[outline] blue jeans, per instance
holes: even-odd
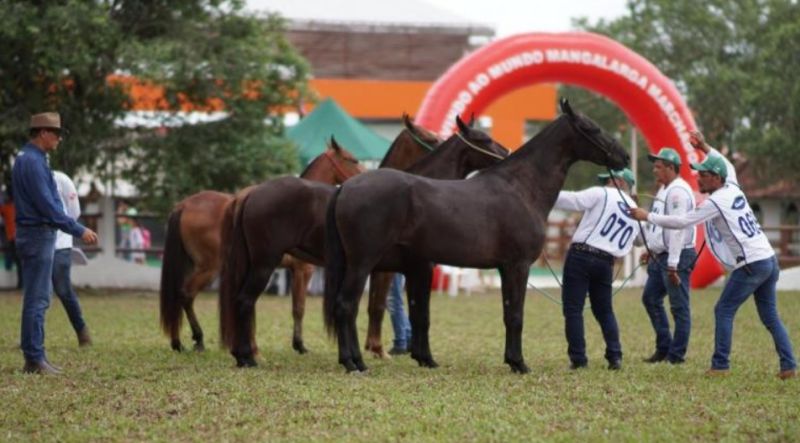
[[[732,272],[715,307],[715,348],[711,364],[714,369],[728,369],[732,338],[733,321],[738,308],[753,294],[759,316],[763,324],[772,335],[779,358],[781,370],[795,369],[797,365],[792,350],[792,345],[787,332],[778,315],[776,304],[776,283],[780,272],[776,257],[772,257],[749,264]]]
[[[389,312],[394,333],[393,347],[399,349],[407,349],[411,339],[411,326],[409,320],[404,311],[402,290],[404,285],[404,278],[402,274],[396,273],[393,278],[387,306]]]
[[[44,334],[45,313],[49,306],[52,287],[53,263],[56,233],[55,229],[47,227],[28,227],[18,226],[16,236],[17,252],[21,262],[24,283],[21,329],[21,347],[26,360],[33,362],[45,361]]]
[[[52,281],[54,291],[59,298],[66,311],[72,326],[76,333],[80,332],[84,329],[85,325],[78,299],[71,283],[71,248],[55,250],[54,259]]]
[[[647,268],[648,278],[645,284],[642,300],[656,334],[656,352],[665,356],[670,362],[683,362],[687,351],[691,329],[690,292],[690,277],[697,255],[696,251],[692,248],[685,248],[681,252],[678,266],[680,285],[674,285],[669,281],[667,273],[667,253],[659,254],[656,261],[651,257]],[[670,309],[674,322],[674,335],[670,333],[669,319],[664,308],[664,297],[669,296]]]
[[[562,298],[562,309],[565,320],[565,331],[568,344],[568,354],[571,361],[576,364],[582,365],[587,363],[585,346],[583,313],[586,296],[588,291],[592,312],[601,328],[606,345],[605,357],[609,362],[622,359],[622,354],[618,326],[613,310],[612,299],[613,259],[601,257],[585,251],[570,249],[564,264]]]

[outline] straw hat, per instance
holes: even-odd
[[[62,129],[60,115],[55,112],[48,112],[36,114],[31,116],[29,129],[41,128]]]

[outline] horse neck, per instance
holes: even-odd
[[[425,156],[430,152],[416,141],[410,134],[408,129],[404,129],[393,142],[379,166],[379,168],[391,168],[401,170],[405,170]]]
[[[322,158],[321,157],[314,160],[310,166],[300,175],[300,178],[312,181],[334,185],[340,183],[340,181],[337,177],[336,172],[330,162],[330,159]]]
[[[439,179],[462,179],[472,171],[468,168],[467,153],[468,147],[461,145],[457,145],[455,141],[450,141],[445,144],[432,153],[422,158],[405,171],[409,173],[430,178]]]
[[[563,187],[569,168],[578,160],[570,146],[571,133],[561,129],[563,124],[570,124],[565,120],[559,119],[551,124],[530,140],[508,159],[485,171],[482,176],[500,176],[510,183],[525,200],[534,202],[535,206],[546,216],[554,205],[559,192]]]

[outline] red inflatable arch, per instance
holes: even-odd
[[[643,134],[652,149],[668,146],[676,148],[683,160],[682,175],[696,191],[696,181],[688,167],[688,162],[698,160],[697,154],[688,141],[688,132],[696,127],[693,117],[674,84],[647,60],[616,41],[594,33],[572,32],[568,33],[534,33],[517,35],[498,40],[481,48],[453,65],[429,90],[416,116],[417,123],[446,137],[453,132],[455,115],[467,116],[478,114],[496,99],[515,89],[536,83],[553,82],[573,84],[589,89],[606,97],[618,105]],[[715,281],[723,271],[708,251],[704,251],[692,276],[692,286],[703,287]]]

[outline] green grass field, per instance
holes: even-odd
[[[142,440],[181,441],[310,441],[541,441],[684,441],[689,440],[800,441],[800,379],[781,382],[775,376],[779,366],[770,336],[759,321],[752,301],[737,314],[730,376],[718,380],[703,377],[712,352],[713,308],[719,290],[696,291],[693,295],[693,333],[686,365],[644,364],[640,359],[652,353],[653,335],[637,290],[625,290],[615,300],[625,356],[623,371],[606,371],[600,331],[588,310],[586,316],[590,368],[576,372],[569,370],[560,307],[531,291],[527,300],[523,347],[532,374],[513,375],[502,361],[504,337],[500,300],[497,293],[457,297],[432,296],[431,350],[441,367],[434,370],[419,368],[408,356],[389,360],[365,359],[371,370],[365,375],[346,375],[337,362],[336,346],[323,334],[320,297],[308,300],[305,335],[310,354],[300,356],[291,350],[290,298],[262,297],[258,304],[258,341],[261,349],[260,368],[236,370],[232,357],[218,349],[215,296],[207,293],[196,302],[209,349],[204,353],[173,353],[158,328],[157,298],[151,293],[112,294],[83,291],[82,305],[95,342],[92,348],[79,349],[60,303],[54,299],[48,314],[46,343],[50,360],[64,368],[65,375],[54,377],[22,375],[22,356],[17,348],[21,299],[18,293],[0,293],[0,441],[138,441]],[[795,344],[800,342],[800,293],[779,293],[779,309]],[[387,317],[384,327],[384,344],[389,346],[392,333]],[[359,319],[362,344],[366,317],[363,305]],[[190,341],[185,327],[184,342]]]

